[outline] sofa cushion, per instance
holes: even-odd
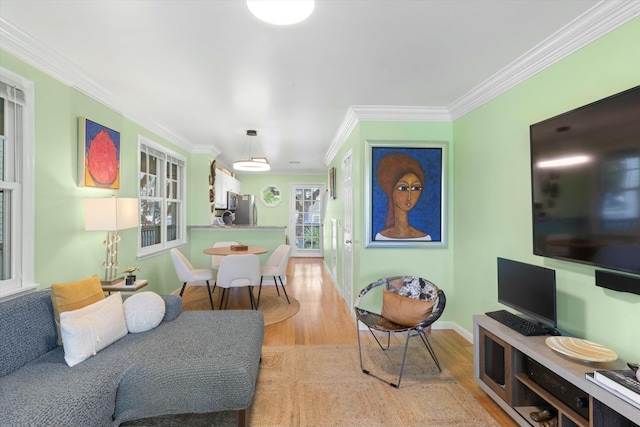
[[[97,274],[89,278],[73,282],[54,284],[51,287],[51,299],[53,306],[56,325],[58,333],[58,344],[62,345],[62,339],[60,333],[60,313],[81,308],[93,303],[104,299],[104,291],[102,290],[100,281]]]
[[[162,297],[156,293],[147,291],[135,294],[125,300],[123,306],[127,328],[130,333],[138,333],[150,330],[158,326],[161,322],[165,314],[165,303]]]
[[[176,413],[206,412],[246,409],[254,394],[264,331],[264,319],[262,313],[256,310],[181,312],[181,297],[173,295],[162,296],[167,308],[163,321],[159,326],[147,332],[127,335],[78,365],[69,368],[64,359],[64,349],[55,344],[55,325],[49,290],[17,298],[18,304],[7,301],[0,302],[0,319],[20,324],[20,331],[28,331],[21,325],[48,324],[46,333],[37,333],[38,341],[45,341],[51,352],[32,354],[29,362],[23,362],[8,375],[0,376],[0,426],[119,426],[122,421]],[[16,347],[29,344],[30,337],[21,335],[22,340],[13,343]],[[40,352],[39,347],[29,345],[27,349]],[[40,309],[31,309],[43,305],[50,311]],[[5,348],[0,338],[0,350]],[[5,330],[0,327],[1,338]]]
[[[165,303],[165,314],[163,320],[165,322],[170,322],[176,319],[182,312],[182,298],[177,295],[161,295],[161,296]]]
[[[264,317],[260,311],[252,310],[184,311],[175,321],[162,323],[159,327],[141,334],[131,334],[111,346],[97,357],[92,358],[84,363],[93,363],[93,359],[100,359],[104,353],[126,346],[130,358],[124,364],[133,364],[135,368],[123,370],[123,376],[119,386],[114,417],[115,423],[173,413],[196,413],[243,409],[248,407],[253,397],[260,360],[264,331]]]
[[[71,369],[65,362],[63,348],[56,345],[53,350],[10,374],[0,378],[0,426],[81,426],[112,427],[112,415],[115,410],[115,403],[122,367],[115,361],[108,365],[109,358],[93,357]],[[100,355],[109,350],[107,347]]]
[[[123,310],[122,298],[119,292],[101,301],[89,305],[77,310],[67,311],[60,314],[61,333],[65,355],[65,360],[70,367],[74,366],[90,357],[126,335],[128,332]]]
[[[32,293],[0,302],[0,377],[7,375],[26,364],[57,347],[57,334],[50,294],[50,290],[32,292]]]

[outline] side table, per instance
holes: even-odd
[[[134,292],[148,285],[148,280],[138,280],[134,281],[134,284],[130,285],[124,285],[124,281],[116,285],[103,285],[102,290],[106,292],[110,295],[111,292],[118,292],[116,291],[125,292]]]

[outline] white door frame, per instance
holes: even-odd
[[[326,183],[306,182],[304,183],[290,183],[290,190],[289,226],[290,245],[292,249],[291,257],[324,257],[323,226],[321,217],[325,211],[323,205],[326,201],[325,199]],[[297,216],[298,212],[296,206],[296,189],[300,188],[304,189],[311,188],[316,188],[320,191],[317,200],[319,204],[313,212],[318,214],[319,234],[318,236],[319,244],[319,249],[303,249],[297,247],[297,235],[296,237]]]
[[[350,149],[342,159],[342,200],[343,204],[342,235],[343,252],[342,261],[342,294],[351,313],[353,306],[353,175],[353,153]]]

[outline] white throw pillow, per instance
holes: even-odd
[[[126,322],[129,332],[134,333],[144,332],[152,329],[158,326],[164,317],[166,308],[165,303],[162,297],[154,292],[147,291],[132,295],[125,300],[123,304]]]
[[[122,298],[119,292],[102,300],[79,309],[60,313],[60,319],[62,339],[65,355],[65,360],[69,366],[73,366],[94,355],[114,342],[127,335],[128,331],[124,315]]]

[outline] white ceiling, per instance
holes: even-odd
[[[0,0],[0,25],[3,30],[0,46],[37,66],[44,64],[75,86],[191,151],[218,154],[218,162],[229,167],[234,159],[245,157],[246,129],[256,129],[261,152],[270,160],[274,172],[324,173],[327,155],[335,144],[351,106],[401,106],[413,112],[418,107],[441,107],[449,118],[456,108],[462,111],[467,98],[502,71],[557,39],[566,29],[604,5],[595,0],[319,0],[309,20],[290,27],[278,27],[257,21],[241,0],[98,0],[88,1],[30,0]]]

